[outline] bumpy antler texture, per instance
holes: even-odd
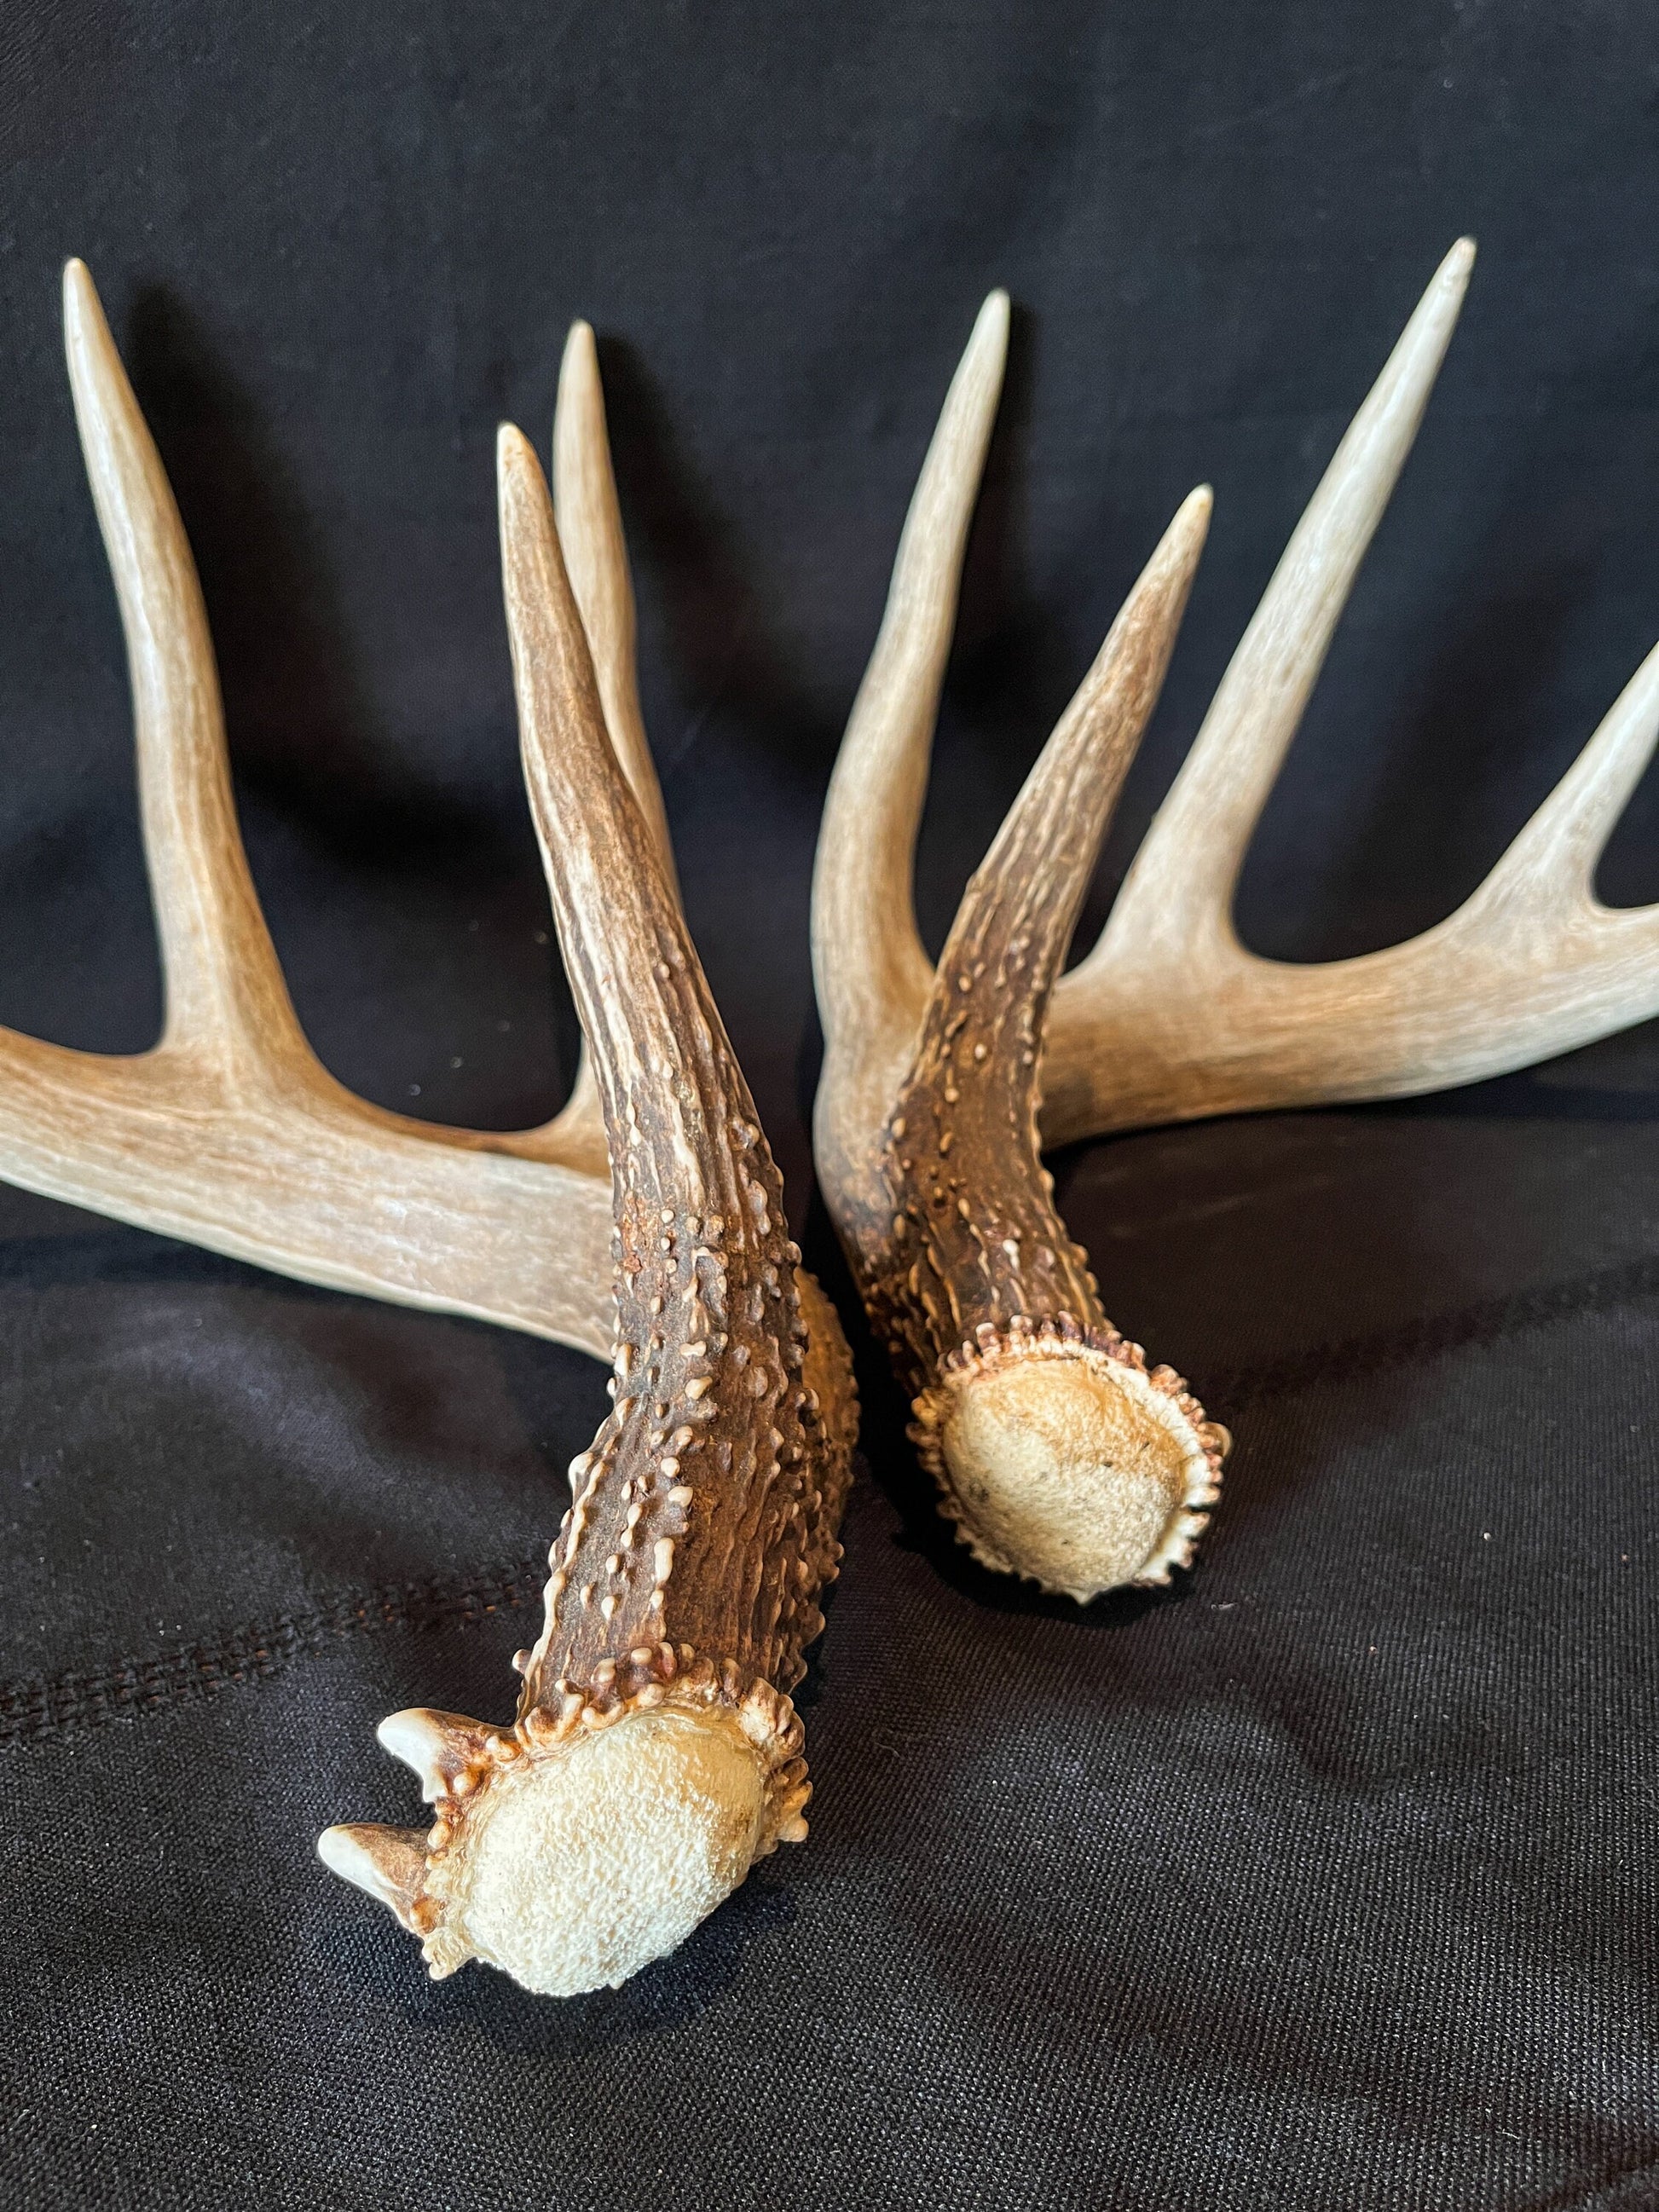
[[[0,1032],[0,1173],[15,1182],[310,1279],[500,1322],[616,1358],[615,1413],[582,1458],[514,1728],[420,1711],[393,1717],[383,1738],[421,1771],[440,1819],[427,1836],[371,1827],[331,1830],[323,1856],[421,1930],[435,1972],[485,1956],[547,1990],[617,1980],[678,1940],[775,1844],[805,1833],[801,1729],[787,1702],[834,1560],[857,1416],[844,1338],[787,1235],[779,1182],[679,915],[660,799],[641,726],[633,669],[633,609],[591,331],[574,327],[561,379],[555,466],[573,574],[568,583],[544,484],[516,433],[503,442],[503,539],[526,764],[573,984],[597,1060],[546,1128],[504,1136],[431,1127],[353,1098],[316,1062],[295,1018],[249,878],[235,823],[216,674],[200,592],[178,513],[82,265],[64,273],[67,346],[82,442],[119,599],[132,677],[143,828],[167,984],[165,1035],[150,1054],[112,1060]],[[614,1222],[607,1128],[617,1137]]]
[[[1591,877],[1607,835],[1659,738],[1659,652],[1644,663],[1578,763],[1474,897],[1438,927],[1392,951],[1311,969],[1261,960],[1237,942],[1231,908],[1250,834],[1308,699],[1353,579],[1411,445],[1466,288],[1474,246],[1462,240],[1446,258],[1328,468],[1237,653],[1182,772],[1149,832],[1093,952],[1054,983],[1110,808],[1152,705],[1186,588],[1168,566],[1182,529],[1179,518],[971,886],[935,975],[919,940],[911,902],[912,860],[966,537],[1000,385],[1007,321],[1002,295],[988,301],[948,398],[905,527],[883,626],[827,799],[814,890],[814,956],[826,1051],[815,1127],[818,1170],[872,1313],[915,1400],[917,1441],[961,1534],[981,1559],[1083,1597],[1118,1582],[1160,1580],[1188,1555],[1225,1446],[1169,1369],[1152,1369],[1103,1321],[1083,1259],[1054,1217],[1029,1126],[1039,1082],[1045,1142],[1211,1113],[1426,1091],[1522,1065],[1659,1012],[1659,908],[1615,915],[1594,900]],[[1159,642],[1093,727],[1094,770],[1070,785],[1090,747],[1079,727],[1123,626],[1154,609]]]
[[[554,1553],[543,1638],[526,1655],[517,1725],[508,1731],[427,1711],[393,1716],[382,1740],[421,1771],[440,1811],[428,1837],[362,1826],[331,1830],[320,1845],[331,1865],[383,1897],[422,1939],[434,1973],[481,1957],[536,1990],[560,1995],[619,1980],[678,1942],[775,1843],[805,1834],[801,1729],[785,1694],[802,1673],[801,1649],[823,1626],[816,1595],[840,1555],[834,1536],[849,1474],[852,1388],[845,1356],[821,1356],[814,1389],[780,1180],[644,823],[615,762],[539,468],[520,433],[505,429],[501,449],[503,563],[526,773],[568,969],[590,1050],[611,1152],[617,1233],[615,1409],[572,1473],[577,1492]]]

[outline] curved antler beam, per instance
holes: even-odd
[[[565,1995],[619,1981],[678,1943],[778,1842],[801,1838],[809,1786],[788,1691],[804,1671],[801,1650],[823,1626],[817,1593],[835,1571],[855,1416],[848,1358],[838,1334],[817,1346],[824,1396],[808,1380],[809,1337],[776,1171],[648,830],[614,757],[541,471],[520,433],[506,428],[500,447],[502,558],[526,770],[562,947],[590,1050],[613,1165],[617,1332],[613,1412],[572,1473],[577,1492],[554,1551],[543,1637],[520,1661],[525,1685],[511,1730],[423,1711],[393,1716],[381,1740],[421,1772],[439,1817],[427,1838],[358,1826],[327,1832],[319,1847],[334,1869],[382,1898],[418,1934],[434,1975],[480,1958],[541,1993]]]
[[[982,315],[946,404],[901,548],[889,614],[830,788],[815,882],[815,959],[827,1039],[815,1134],[820,1176],[871,1316],[914,1403],[914,1438],[961,1536],[983,1562],[1085,1600],[1122,1580],[1160,1581],[1187,1558],[1214,1496],[1224,1440],[1170,1369],[1155,1368],[1105,1320],[1085,1259],[1060,1224],[1038,1153],[1039,1053],[1044,1018],[1111,808],[1159,692],[1208,524],[1210,492],[1194,492],[1166,533],[966,893],[935,975],[912,1004],[911,857],[969,516],[994,410],[1006,339],[1006,302],[996,295]],[[859,968],[872,939],[892,935],[897,946],[867,1000],[860,998]]]
[[[878,1138],[869,1174],[880,1188],[873,1209],[843,1190],[838,1211],[867,1307],[915,1401],[914,1439],[964,1539],[983,1563],[1085,1599],[1121,1580],[1160,1580],[1187,1558],[1215,1493],[1224,1439],[1170,1370],[1155,1369],[1106,1322],[1084,1253],[1067,1237],[1039,1158],[1037,1061],[1042,1021],[1110,811],[1160,687],[1207,527],[1211,495],[1203,488],[1185,502],[1129,599],[962,901],[924,1016],[920,1048]]]

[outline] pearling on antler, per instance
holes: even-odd
[[[64,270],[66,345],[82,441],[120,605],[133,687],[142,817],[167,992],[162,1041],[131,1059],[77,1053],[0,1030],[0,1174],[15,1182],[313,1281],[498,1322],[615,1358],[615,1412],[571,1471],[579,1490],[555,1552],[544,1635],[526,1655],[518,1722],[506,1729],[419,1710],[386,1722],[382,1741],[418,1770],[439,1816],[429,1833],[362,1826],[330,1830],[322,1855],[422,1934],[434,1973],[481,1956],[550,1993],[618,1980],[679,1940],[777,1842],[799,1838],[809,1787],[788,1692],[818,1626],[857,1423],[849,1358],[836,1319],[788,1240],[779,1181],[684,928],[634,685],[632,605],[591,331],[574,326],[561,376],[555,459],[570,582],[538,466],[516,432],[502,438],[502,539],[526,771],[574,989],[594,1051],[562,1114],[543,1129],[505,1135],[442,1128],[382,1111],[350,1095],[316,1061],[298,1025],[256,900],[235,823],[216,671],[199,587],[178,512],[82,264]]]
[[[1595,901],[1592,877],[1606,839],[1659,738],[1659,649],[1645,660],[1574,767],[1470,900],[1434,929],[1389,951],[1315,967],[1265,961],[1239,944],[1231,915],[1248,842],[1304,711],[1354,577],[1409,450],[1465,292],[1474,249],[1464,240],[1449,252],[1336,453],[1275,573],[1091,954],[1054,982],[1109,811],[1152,704],[1199,544],[1193,501],[1166,538],[969,888],[935,975],[918,938],[912,905],[913,855],[969,522],[1000,386],[1008,319],[1003,295],[988,301],[948,397],[903,532],[884,625],[850,720],[825,807],[813,893],[814,958],[826,1051],[815,1121],[817,1170],[872,1316],[915,1400],[916,1443],[962,1538],[983,1561],[1084,1599],[1119,1583],[1164,1581],[1203,1528],[1225,1443],[1169,1368],[1153,1368],[1106,1322],[1083,1258],[1054,1212],[1036,1138],[1052,1146],[1109,1131],[1227,1112],[1425,1092],[1521,1066],[1659,1012],[1659,907],[1614,913]]]
[[[807,1345],[779,1178],[651,840],[611,750],[544,483],[529,445],[510,427],[501,439],[502,553],[526,769],[568,969],[587,1039],[611,1152],[617,1229],[615,1409],[571,1474],[579,1488],[553,1554],[543,1637],[519,1662],[526,1678],[515,1727],[503,1730],[429,1711],[396,1715],[382,1727],[382,1741],[421,1771],[439,1816],[428,1836],[356,1826],[328,1831],[319,1847],[336,1870],[379,1893],[416,1932],[435,1974],[480,1957],[538,1991],[563,1995],[619,1980],[679,1942],[775,1844],[805,1835],[802,1731],[787,1696],[823,1621],[815,1600],[840,1554],[834,1537],[850,1472],[844,1370],[830,1422],[804,1375]]]

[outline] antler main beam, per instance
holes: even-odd
[[[167,992],[163,1036],[149,1054],[106,1059],[0,1032],[0,1173],[38,1189],[313,1280],[523,1327],[612,1358],[614,1411],[571,1471],[576,1494],[554,1550],[543,1637],[519,1659],[525,1687],[510,1728],[422,1709],[392,1717],[381,1741],[416,1769],[439,1816],[428,1832],[350,1825],[319,1839],[324,1859],[417,1931],[435,1974],[478,1957],[551,1994],[618,1981],[679,1941],[775,1844],[802,1838],[810,1787],[789,1692],[822,1619],[857,1424],[849,1356],[835,1316],[789,1239],[781,1182],[686,930],[634,682],[633,605],[591,331],[578,324],[566,351],[554,441],[569,574],[548,490],[527,442],[509,428],[500,441],[501,550],[524,763],[562,943],[587,1045],[567,1109],[544,1128],[499,1137],[416,1123],[355,1099],[319,1066],[300,1030],[252,888],[235,822],[216,673],[200,591],[178,514],[84,268],[71,263],[64,282],[68,350],[82,439],[120,604],[134,692],[142,814]]]
[[[800,1295],[779,1177],[648,830],[615,758],[544,483],[527,441],[507,427],[500,441],[502,560],[526,772],[568,969],[589,1048],[612,1165],[617,1333],[612,1413],[572,1471],[576,1494],[551,1555],[543,1637],[517,1661],[525,1680],[515,1724],[504,1729],[422,1708],[391,1717],[381,1741],[420,1772],[438,1817],[428,1833],[355,1825],[326,1832],[319,1848],[333,1869],[381,1899],[416,1934],[434,1975],[481,1958],[541,1992],[562,1995],[619,1981],[678,1942],[776,1844],[805,1836],[803,1730],[787,1695],[803,1673],[802,1649],[823,1626],[817,1595],[835,1572],[855,1418],[849,1358],[833,1318],[815,1320]]]
[[[1659,739],[1659,648],[1644,663],[1575,766],[1475,894],[1437,928],[1389,951],[1318,967],[1267,962],[1239,944],[1231,911],[1249,838],[1304,710],[1346,598],[1416,433],[1468,284],[1474,248],[1463,240],[1447,256],[1325,474],[1229,667],[1187,762],[1147,835],[1095,950],[1051,990],[1011,948],[1070,933],[1079,886],[1156,690],[1122,730],[1110,787],[1071,801],[1080,836],[1066,859],[1010,868],[1061,739],[1059,732],[969,892],[935,977],[917,936],[912,902],[914,853],[966,539],[1000,386],[1008,323],[1002,294],[988,301],[949,392],[901,540],[886,614],[830,785],[814,884],[814,958],[826,1048],[814,1133],[820,1176],[872,1315],[914,1397],[919,1444],[963,1537],[983,1559],[1081,1596],[1123,1579],[1160,1579],[1188,1551],[1207,1490],[1196,1445],[1218,1466],[1222,1441],[1166,1368],[1150,1371],[1186,1416],[1152,1449],[1133,1362],[1092,1367],[1124,1403],[1084,1390],[1079,1345],[1121,1350],[1041,1187],[1019,1099],[955,1153],[952,1172],[933,1162],[927,1205],[910,1204],[906,1179],[921,1171],[915,1103],[925,1093],[929,1142],[938,1103],[1011,1075],[1005,1036],[1012,1022],[1040,1065],[1042,1139],[1050,1145],[1163,1120],[1431,1091],[1526,1064],[1659,1012],[1659,908],[1613,913],[1594,898],[1593,872],[1611,829]],[[1032,1243],[1000,1237],[1012,1178],[1028,1224],[1043,1218],[1050,1302],[1066,1301],[1047,1321],[984,1310],[999,1262]],[[960,974],[964,933],[1003,949]],[[931,1374],[907,1312],[929,1305]],[[953,1205],[962,1226],[945,1239],[933,1231],[936,1206]],[[972,1045],[978,1069],[965,1066],[951,1022]],[[1048,1365],[1023,1358],[1036,1339]]]

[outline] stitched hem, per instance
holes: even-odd
[[[1647,1256],[1544,1286],[1474,1304],[1376,1334],[1341,1340],[1277,1360],[1205,1376],[1203,1388],[1206,1402],[1224,1407],[1229,1415],[1262,1401],[1290,1396],[1310,1388],[1352,1381],[1430,1360],[1472,1346],[1497,1343],[1534,1328],[1610,1311],[1659,1294],[1659,1256]]]
[[[539,1601],[545,1579],[545,1564],[529,1561],[498,1571],[440,1577],[361,1592],[344,1592],[311,1610],[282,1614],[266,1625],[231,1631],[216,1642],[200,1641],[125,1662],[98,1674],[68,1672],[0,1685],[0,1744],[35,1740],[137,1713],[167,1708],[281,1673],[295,1656],[363,1632],[465,1626]]]
[[[68,1673],[0,1684],[0,1746],[45,1738],[140,1712],[155,1711],[278,1674],[297,1656],[363,1632],[465,1626],[539,1601],[545,1580],[545,1564],[532,1560],[501,1570],[345,1593],[311,1610],[282,1615],[267,1626],[230,1632],[216,1642],[181,1645],[92,1674]],[[1232,1413],[1321,1386],[1358,1380],[1564,1321],[1609,1311],[1659,1294],[1659,1256],[1645,1257],[1552,1285],[1481,1302],[1374,1334],[1339,1340],[1279,1360],[1206,1376],[1205,1398]]]

